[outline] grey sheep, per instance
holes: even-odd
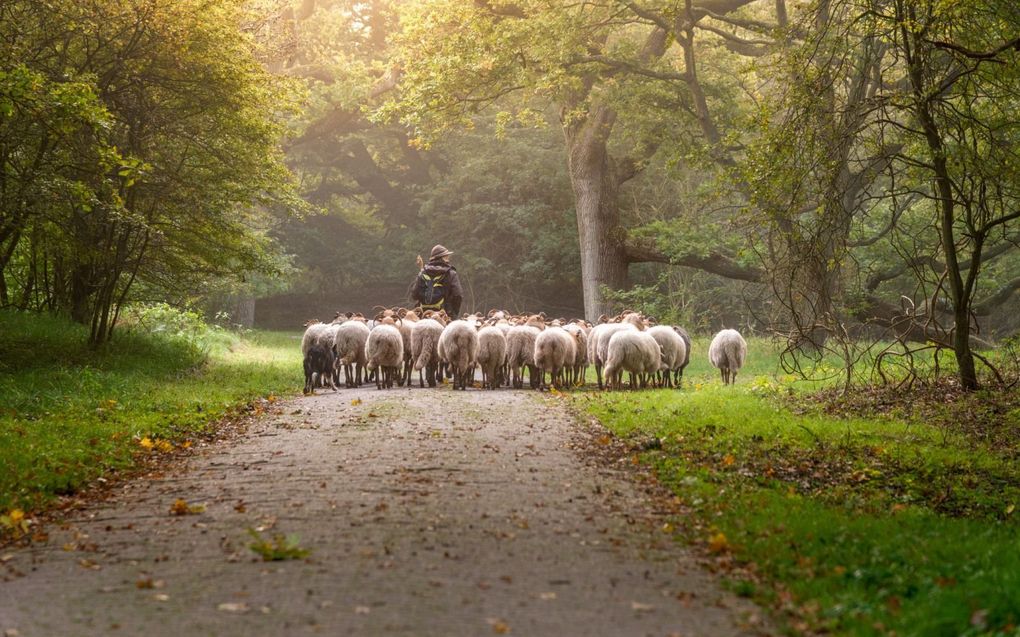
[[[362,319],[352,319],[340,325],[334,338],[334,349],[338,358],[337,365],[343,367],[347,387],[359,387],[363,381],[365,367],[367,363],[366,344],[370,334],[370,329]]]
[[[538,328],[532,325],[516,325],[509,330],[507,338],[508,347],[507,356],[507,361],[512,377],[513,388],[519,389],[523,387],[523,370],[527,367],[531,388],[538,388],[539,380],[536,370],[534,356],[535,341],[541,332]]]
[[[308,352],[311,346],[317,342],[321,334],[328,328],[329,324],[322,323],[317,320],[306,324],[306,329],[303,335],[301,345],[301,351],[303,356]]]
[[[578,386],[584,384],[588,361],[588,334],[589,330],[583,325],[575,322],[564,326],[565,330],[575,338],[575,356],[573,361],[568,370],[567,380],[568,384]]]
[[[441,334],[437,349],[439,353],[440,358],[449,364],[454,374],[454,389],[465,389],[473,374],[478,346],[478,333],[473,321],[461,320],[456,320],[447,325]]]
[[[688,359],[687,346],[683,338],[672,326],[661,325],[649,328],[647,332],[658,344],[662,353],[663,363],[659,376],[659,385],[665,387],[673,386],[674,371],[682,369]]]
[[[427,318],[414,323],[411,333],[411,354],[413,362],[413,370],[418,371],[419,375],[420,386],[424,387],[427,380],[429,387],[435,387],[437,383],[437,373],[439,362],[438,349],[438,343],[444,327],[438,320]],[[421,373],[424,369],[424,379]]]
[[[392,388],[394,379],[400,374],[400,369],[404,359],[403,346],[403,340],[400,332],[393,324],[379,323],[370,333],[366,345],[367,369],[371,372],[378,369],[376,376],[377,389]]]
[[[615,332],[609,339],[605,369],[606,385],[618,390],[622,384],[622,372],[627,371],[630,375],[630,388],[635,389],[639,382],[642,387],[646,387],[648,375],[654,374],[661,369],[663,362],[662,352],[656,340],[647,333],[636,329],[626,329]]]
[[[681,337],[684,341],[686,349],[684,359],[678,368],[674,370],[674,383],[677,387],[681,386],[682,379],[684,370],[689,363],[692,351],[692,341],[688,332],[683,327],[675,326],[671,326]]]
[[[483,387],[490,389],[497,389],[502,383],[503,370],[505,365],[507,349],[507,340],[502,330],[497,326],[487,326],[478,331],[478,345],[477,362],[482,372]]]
[[[747,352],[747,345],[745,339],[734,329],[724,329],[715,335],[709,347],[709,359],[712,365],[720,369],[724,384],[734,384],[737,373],[744,363]]]
[[[539,372],[540,385],[544,385],[546,371],[550,376],[550,384],[555,387],[562,387],[564,383],[564,371],[567,366],[573,364],[576,352],[576,342],[574,337],[560,327],[549,327],[537,336],[534,347],[534,360]]]

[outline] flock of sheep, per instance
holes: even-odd
[[[356,313],[338,314],[331,323],[308,321],[302,341],[306,394],[326,385],[336,390],[342,373],[347,388],[374,381],[378,389],[392,388],[394,384],[411,386],[413,371],[418,373],[419,386],[435,387],[443,378],[452,378],[454,389],[464,389],[473,384],[476,366],[482,370],[482,387],[493,390],[504,385],[522,389],[526,371],[531,389],[560,388],[584,385],[588,364],[595,366],[599,388],[621,389],[624,371],[629,374],[629,387],[679,387],[691,353],[691,338],[682,327],[656,325],[638,313],[628,311],[594,325],[584,320],[548,319],[542,314],[516,316],[495,309],[486,316],[472,315],[453,321],[442,311],[418,312],[401,308],[384,309],[373,320]],[[723,383],[733,383],[746,356],[747,344],[736,330],[726,329],[715,335],[709,349],[710,362],[721,371]]]

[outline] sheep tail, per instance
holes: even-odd
[[[414,371],[419,371],[428,366],[431,361],[432,349],[431,347],[422,347],[421,351],[413,367]]]

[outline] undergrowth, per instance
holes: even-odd
[[[159,308],[146,314],[147,323],[134,320],[129,328],[118,330],[113,341],[98,349],[88,347],[85,328],[63,319],[44,315],[0,312],[0,467],[0,512],[34,510],[47,506],[57,496],[75,493],[92,480],[134,467],[139,457],[171,451],[210,429],[218,419],[259,397],[292,392],[301,384],[299,336],[263,333],[239,334],[194,323],[188,316],[174,324],[157,319],[159,314],[173,316],[172,312]]]
[[[734,590],[772,608],[788,632],[858,635],[1019,635],[1020,629],[1020,472],[1015,461],[1020,439],[1006,435],[981,435],[990,428],[1012,433],[1017,411],[1012,398],[1000,397],[989,406],[977,395],[948,403],[911,395],[877,397],[875,388],[855,394],[834,393],[780,374],[773,349],[752,345],[751,354],[758,357],[752,374],[742,373],[736,386],[724,387],[707,364],[694,358],[683,389],[608,393],[576,392],[571,399],[624,439],[633,439],[636,457],[653,467],[691,513],[677,523],[683,540],[702,545],[730,577]],[[966,418],[972,408],[979,424]]]

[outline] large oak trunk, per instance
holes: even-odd
[[[626,285],[628,262],[623,240],[624,233],[621,227],[618,201],[619,181],[607,149],[607,140],[615,119],[615,112],[603,106],[594,106],[584,119],[564,123],[570,178],[575,198],[585,315],[588,320],[595,321],[600,314],[609,314],[610,306],[603,293],[603,286],[613,289],[619,289]]]

